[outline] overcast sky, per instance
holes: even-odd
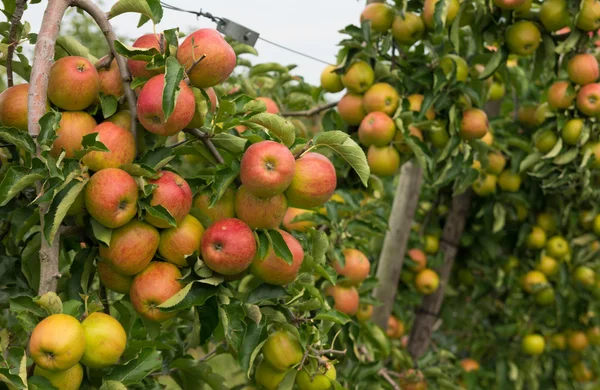
[[[348,24],[358,24],[359,16],[366,2],[362,0],[203,0],[199,1],[185,0],[164,0],[169,4],[185,9],[202,10],[238,23],[258,32],[264,38],[313,56],[325,61],[334,62],[338,50],[337,43],[344,37],[337,32]],[[276,62],[286,65],[297,63],[298,67],[293,72],[304,77],[309,83],[318,84],[321,71],[325,65],[316,61],[286,51],[259,40],[255,46],[259,53],[258,59],[245,54],[253,63]],[[159,31],[179,26],[183,31],[191,31],[198,28],[215,27],[213,22],[205,18],[197,19],[195,15],[173,11],[165,9],[162,21],[158,26]],[[139,14],[124,14],[112,19],[113,26],[120,36],[135,37],[152,31],[151,23],[147,23],[140,30],[136,28]],[[37,32],[41,23],[46,2],[38,4],[29,6],[23,19],[31,23],[33,31]],[[114,2],[105,0],[102,7],[107,11]]]

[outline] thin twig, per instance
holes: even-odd
[[[392,377],[391,377],[386,369],[382,369],[377,373],[381,376],[395,389],[393,390],[401,390],[400,386],[396,383]]]
[[[297,159],[301,157],[313,144],[313,139],[310,139],[305,145],[299,152],[294,155],[294,158]]]
[[[14,85],[13,78],[12,62],[14,51],[18,43],[16,35],[18,26],[23,15],[26,3],[26,0],[16,0],[16,7],[11,19],[11,23],[9,33],[9,44],[7,50],[6,65],[7,79],[7,83],[8,87],[12,87]]]
[[[309,346],[308,344],[303,355],[302,359],[298,368],[297,369],[299,372],[304,367],[306,360],[309,354]]]
[[[347,349],[341,350],[330,349],[332,348],[318,351],[319,354],[322,355],[332,354],[335,355],[343,355],[347,353]]]
[[[103,304],[103,312],[110,315],[110,308],[107,293],[106,287],[102,284],[100,284],[99,293],[100,299]]]
[[[337,106],[338,102],[332,102],[319,106],[313,107],[312,109],[301,111],[282,112],[280,116],[295,117],[311,117],[316,115],[323,111],[330,109]]]
[[[214,347],[214,349],[209,352],[197,361],[201,362],[206,360],[215,354],[216,354],[217,351],[219,347],[221,347],[223,343],[221,343]]]
[[[203,54],[198,60],[194,61],[194,62],[186,72],[186,74],[188,74],[189,75],[194,68],[203,60],[206,58],[206,54]]]
[[[201,140],[217,161],[221,164],[225,163],[223,158],[210,139],[209,135],[201,130],[197,129],[184,129],[183,131]]]
[[[113,59],[114,59],[114,54],[110,51],[106,56],[102,57],[95,65],[96,70],[109,69]]]
[[[184,140],[171,145],[166,146],[166,148],[175,148],[189,142],[192,139],[186,139]]]

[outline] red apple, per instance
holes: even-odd
[[[261,141],[250,146],[245,152],[240,163],[240,177],[241,181],[246,187],[248,191],[259,197],[271,197],[275,195],[283,193],[290,184],[294,176],[296,166],[296,162],[293,155],[285,145],[272,141]]]
[[[200,253],[200,244],[204,229],[202,225],[197,219],[190,215],[186,215],[183,220],[178,226],[163,230],[160,234],[160,240],[158,248],[160,255],[168,261],[178,266],[182,267],[188,265],[186,258],[196,252]]]
[[[169,171],[161,171],[158,179],[148,180],[148,183],[158,185],[153,191],[151,202],[151,206],[161,205],[174,217],[178,225],[182,222],[184,218],[190,211],[192,204],[192,192],[187,182],[181,176]],[[167,228],[171,227],[165,219],[159,218],[146,214],[144,220],[159,228]]]
[[[97,270],[100,281],[105,287],[111,290],[121,294],[128,294],[133,280],[132,276],[120,274],[106,261],[99,260],[97,263]]]
[[[583,85],[594,83],[600,76],[600,71],[598,62],[592,54],[583,53],[581,54],[577,54],[568,61],[567,68],[567,72],[570,80],[576,84]]]
[[[251,193],[245,185],[241,185],[237,191],[235,202],[235,212],[238,218],[240,219],[253,229],[273,229],[279,227],[285,215],[287,208],[287,200],[284,194],[279,194],[269,198],[264,198],[258,197]]]
[[[47,93],[49,100],[55,105],[63,110],[76,111],[84,110],[91,105],[96,102],[99,90],[99,80],[98,73],[90,61],[85,58],[76,56],[67,56],[56,61],[50,68]]]
[[[358,126],[367,114],[366,110],[364,109],[362,96],[350,93],[348,93],[338,102],[337,109],[343,121],[349,125],[354,126]]]
[[[168,120],[165,121],[163,111],[163,94],[165,78],[164,74],[155,76],[145,83],[139,95],[137,103],[137,115],[138,119],[144,128],[150,132],[158,135],[167,136],[173,135],[185,128],[190,123],[194,116],[195,110],[195,98],[192,90],[181,80],[179,87],[180,88],[174,109]]]
[[[368,277],[370,270],[370,264],[368,259],[361,251],[354,249],[343,249],[344,261],[344,265],[340,264],[336,259],[331,264],[338,274],[345,277],[349,285],[358,285],[364,281]]]
[[[328,158],[318,153],[309,152],[296,161],[296,170],[291,183],[285,192],[288,199],[289,205],[299,208],[309,208],[321,206],[329,199],[335,190],[337,183],[335,168]]]
[[[9,88],[0,93],[0,124],[7,127],[14,127],[26,132],[28,131],[28,122],[27,118],[28,104],[28,92],[29,84],[20,84]]]
[[[132,219],[137,214],[138,187],[133,177],[123,170],[116,168],[109,168],[97,172],[92,175],[84,190],[85,202],[86,208],[90,215],[100,223],[110,228],[117,228],[124,225]]]
[[[280,111],[278,106],[276,102],[270,98],[266,97],[257,97],[256,100],[262,101],[266,106],[266,112],[269,113],[274,114],[278,114]]]
[[[255,258],[249,268],[251,273],[266,283],[276,285],[284,285],[292,282],[296,279],[299,270],[304,258],[304,252],[300,243],[290,234],[282,230],[278,230],[281,234],[292,254],[293,259],[292,264],[288,264],[284,259],[277,256],[271,247],[264,259]]]
[[[244,271],[249,267],[253,260],[257,250],[257,246],[253,232],[247,224],[240,220],[235,218],[231,218],[222,220],[211,225],[205,232],[201,241],[201,250],[203,260],[208,267],[214,271],[224,275],[232,275],[240,273]]]
[[[384,146],[389,144],[393,139],[396,132],[396,128],[393,120],[387,115],[385,113],[376,111],[368,114],[362,121],[358,130],[358,137],[361,144],[365,146],[369,146],[373,145],[378,146]]]
[[[99,83],[99,87],[100,91],[105,95],[109,95],[113,96],[118,97],[122,96],[124,92],[124,88],[118,66],[117,62],[114,58],[110,64],[109,68],[102,68],[98,70]],[[103,61],[105,56],[98,61]]]
[[[182,289],[181,283],[179,281],[182,277],[180,270],[173,264],[164,262],[154,261],[149,264],[143,271],[136,275],[132,283],[130,291],[130,300],[136,312],[141,316],[152,321],[159,322],[163,322],[176,316],[177,312],[165,312],[156,307],[166,301]]]
[[[576,104],[578,110],[584,114],[588,116],[596,116],[600,114],[600,83],[593,83],[582,86],[577,95]]]
[[[59,124],[59,128],[56,131],[57,138],[52,145],[51,153],[54,157],[58,157],[64,148],[66,152],[64,157],[71,158],[75,158],[75,152],[83,150],[82,143],[83,136],[94,132],[97,124],[94,118],[86,112],[80,111],[72,111],[74,112],[64,111]]]
[[[135,141],[133,136],[130,132],[111,122],[103,122],[95,127],[93,132],[98,134],[98,138],[109,150],[108,152],[100,151],[92,151],[88,153],[83,157],[82,162],[86,165],[93,171],[98,171],[108,168],[116,168],[124,164],[132,163],[135,157],[136,149]]]
[[[206,28],[200,29],[188,35],[180,45],[177,52],[177,58],[184,67],[190,80],[191,85],[200,88],[206,88],[214,86],[226,80],[233,71],[236,64],[236,55],[232,48],[216,30]],[[203,56],[206,57],[199,62],[196,62]]]
[[[140,37],[133,43],[132,47],[143,48],[156,48],[159,52],[164,53],[166,42],[162,34],[154,34],[147,34]],[[146,69],[147,61],[139,60],[134,60],[128,59],[128,64],[132,77],[149,78],[164,72],[164,67],[150,70]]]
[[[351,316],[355,315],[358,311],[359,307],[359,295],[357,289],[353,286],[347,287],[336,285],[337,286],[332,286],[327,289],[326,294],[333,297],[334,301],[334,309]]]
[[[472,108],[464,111],[460,126],[460,137],[464,140],[471,140],[477,138],[482,138],[488,132],[489,126],[487,115],[484,111],[476,108]]]
[[[556,81],[549,87],[548,92],[548,103],[551,108],[557,110],[561,110],[569,108],[575,99],[576,97],[576,93],[568,81]]]

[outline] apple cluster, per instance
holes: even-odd
[[[372,310],[371,306],[361,308],[359,304],[359,293],[357,287],[369,276],[370,268],[370,264],[369,260],[364,253],[356,249],[346,248],[342,252],[344,262],[343,264],[337,259],[333,259],[332,265],[339,277],[336,285],[328,287],[326,291],[327,295],[333,297],[335,309],[350,316],[359,315],[359,309],[362,316],[370,317]],[[364,311],[368,311],[365,315]]]

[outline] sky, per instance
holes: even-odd
[[[266,39],[328,62],[334,62],[338,49],[337,45],[344,37],[337,32],[349,24],[358,24],[359,16],[366,2],[362,0],[203,0],[199,1],[185,0],[164,0],[169,4],[183,9],[200,10],[222,17],[243,25],[257,32]],[[311,84],[319,84],[320,73],[326,65],[284,50],[259,40],[255,46],[259,54],[258,58],[247,54],[243,55],[254,63],[277,62],[284,65],[295,64],[299,66],[292,73],[302,76]],[[184,31],[192,31],[199,28],[216,28],[215,23],[205,18],[197,19],[195,15],[165,9],[163,18],[156,31],[177,27]],[[133,38],[139,36],[153,31],[150,22],[137,30],[138,14],[124,14],[112,19],[112,24],[118,35]],[[47,2],[43,0],[40,4],[30,5],[23,17],[30,23],[32,32],[38,32]],[[108,12],[113,2],[108,0],[104,0],[101,7]]]

